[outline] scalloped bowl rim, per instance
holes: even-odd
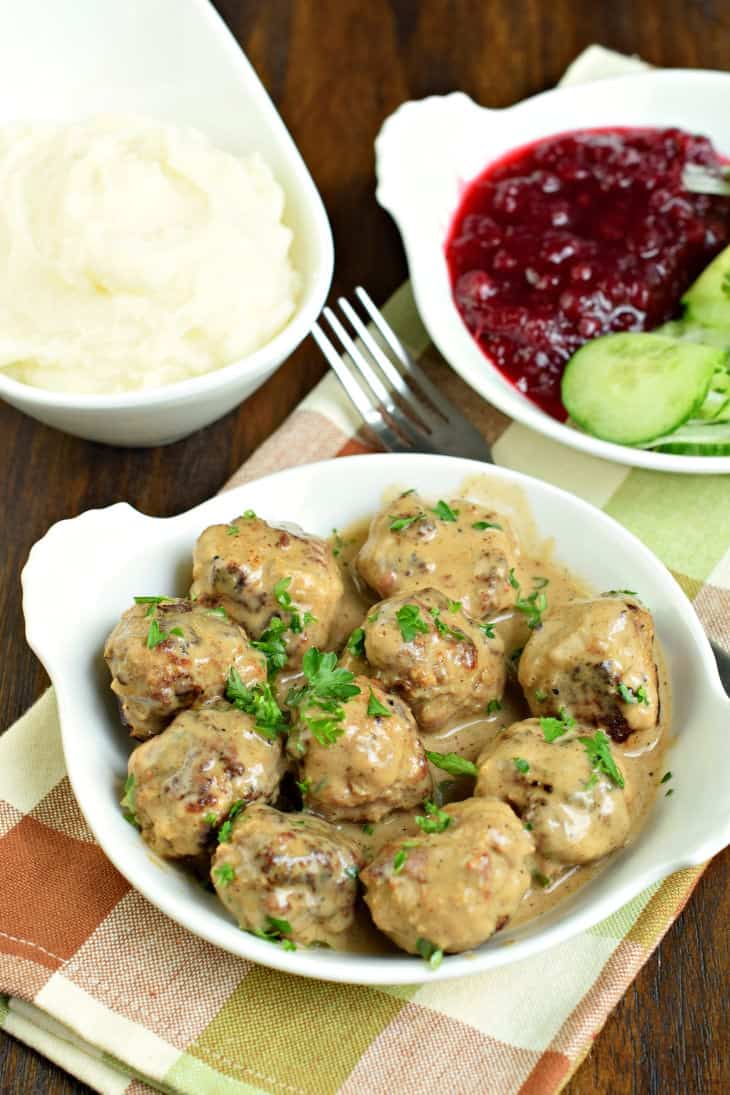
[[[709,643],[695,614],[677,583],[646,547],[610,517],[584,501],[553,486],[512,471],[448,457],[388,454],[361,456],[292,468],[228,491],[175,518],[145,517],[124,502],[57,523],[31,550],[22,578],[27,638],[55,685],[68,775],[80,806],[103,851],[129,882],[164,913],[203,939],[236,955],[295,974],[357,984],[407,984],[484,972],[535,954],[595,925],[650,885],[678,868],[698,865],[730,843],[730,807],[725,800],[730,761],[723,749],[730,704],[722,689]],[[646,591],[670,667],[682,730],[671,741],[670,753],[681,752],[682,764],[673,762],[678,792],[672,799],[658,798],[646,827],[633,845],[617,854],[596,878],[563,904],[559,917],[552,914],[496,937],[471,954],[447,956],[438,971],[428,972],[420,960],[406,955],[374,956],[300,948],[292,954],[238,930],[219,902],[178,869],[155,858],[123,818],[117,804],[130,745],[109,704],[110,693],[100,653],[103,640],[134,593],[180,585],[180,565],[188,567],[193,541],[205,525],[252,507],[267,518],[292,520],[322,535],[372,511],[391,485],[412,484],[429,496],[447,496],[474,475],[523,493],[543,535],[559,535],[557,555],[605,588],[627,581],[627,569]],[[580,545],[594,535],[596,548],[586,558]],[[657,852],[645,863],[648,841],[659,842]],[[703,748],[688,742],[687,734],[696,735]]]

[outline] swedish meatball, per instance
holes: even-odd
[[[256,803],[247,808],[234,822],[230,841],[219,844],[214,857],[211,877],[219,897],[245,931],[266,931],[272,929],[271,919],[287,921],[291,929],[286,936],[304,944],[324,942],[346,930],[352,924],[357,890],[357,875],[362,859],[357,848],[324,820],[304,814],[284,814],[268,806]]]
[[[192,595],[210,603],[220,603],[234,620],[242,624],[254,639],[259,640],[276,616],[286,624],[282,636],[285,642],[289,668],[299,668],[304,652],[311,646],[326,647],[331,626],[343,592],[342,579],[330,545],[318,538],[272,526],[252,515],[243,515],[228,525],[215,525],[206,529],[197,540],[194,550]]]
[[[450,597],[461,602],[468,615],[478,619],[505,609],[514,602],[514,591],[510,585],[510,571],[519,566],[519,548],[507,518],[492,510],[463,499],[452,499],[448,504],[441,502],[435,507],[428,506],[417,494],[408,493],[398,498],[375,516],[370,525],[368,537],[357,557],[357,567],[364,580],[384,598],[426,588],[437,588]]]
[[[159,603],[149,616],[150,605],[137,604],[126,611],[106,641],[104,655],[112,675],[111,687],[118,698],[122,720],[135,738],[146,739],[160,732],[178,712],[195,704],[223,696],[228,670],[234,666],[245,685],[266,680],[266,664],[264,656],[252,648],[245,633],[235,622],[212,613],[208,607],[182,600]]]
[[[383,601],[373,608],[363,624],[365,654],[376,676],[385,686],[401,695],[411,707],[421,727],[427,731],[437,730],[450,720],[484,711],[490,700],[501,698],[505,683],[504,645],[500,637],[489,638],[474,620],[436,589],[424,590]]]
[[[581,738],[595,739],[595,728],[576,725],[552,740],[547,740],[539,719],[528,719],[512,725],[487,747],[478,762],[479,772],[475,794],[497,797],[507,802],[530,828],[538,853],[546,860],[562,867],[588,863],[602,858],[625,843],[630,830],[632,794],[623,772],[616,766],[621,786],[610,777],[605,769],[594,766],[592,755]],[[605,747],[610,751],[607,737],[603,735]],[[556,721],[551,718],[548,730]]]
[[[518,676],[531,712],[542,715],[558,714],[562,707],[578,720],[603,726],[614,740],[622,742],[634,731],[653,729],[657,725],[659,712],[658,681],[654,653],[654,625],[650,613],[634,600],[608,596],[595,600],[571,602],[560,606],[543,619],[542,627],[532,633],[521,655]]]
[[[224,821],[233,804],[271,798],[276,792],[285,767],[280,739],[268,740],[255,730],[253,718],[221,700],[207,706],[181,712],[163,732],[139,746],[129,758],[129,797],[143,838],[150,847],[164,858],[195,857],[209,844],[216,827]]]
[[[305,800],[307,808],[331,820],[377,821],[393,810],[414,807],[429,795],[432,787],[428,764],[413,716],[403,700],[386,692],[378,682],[363,676],[356,676],[353,683],[360,691],[341,705],[344,717],[337,727],[340,736],[328,744],[319,741],[310,727],[312,721],[327,717],[327,712],[315,707],[308,709],[305,717],[300,716],[289,740],[289,751],[300,763],[300,777],[306,789]]]
[[[444,831],[385,845],[370,865],[361,874],[366,900],[375,924],[401,948],[411,953],[419,953],[419,939],[452,954],[478,946],[507,923],[530,885],[530,876],[525,862],[533,850],[532,838],[507,804],[492,798],[473,798],[446,807],[443,813],[451,819]]]

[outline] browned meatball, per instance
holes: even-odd
[[[650,613],[634,600],[606,597],[595,600],[571,602],[560,606],[545,617],[541,628],[533,632],[520,658],[519,679],[532,714],[557,715],[562,707],[578,720],[603,726],[615,741],[623,741],[634,731],[653,729],[657,725],[659,712],[658,683],[654,652],[654,625]]]
[[[318,538],[272,526],[252,515],[242,515],[229,524],[208,527],[199,537],[194,550],[192,596],[223,606],[233,619],[242,624],[254,639],[259,640],[276,616],[285,624],[283,635],[290,669],[298,667],[306,650],[311,646],[326,647],[331,626],[343,592],[342,578],[330,545]]]
[[[221,700],[209,705],[180,713],[163,732],[138,747],[129,758],[126,800],[141,829],[142,837],[154,851],[165,857],[196,857],[211,841],[212,835],[234,805],[272,797],[276,792],[285,767],[281,739],[268,740],[255,730],[253,718]]]
[[[449,597],[461,602],[469,616],[480,619],[509,607],[516,600],[510,582],[510,572],[519,566],[519,548],[507,518],[490,509],[463,499],[454,499],[431,506],[416,494],[407,493],[394,501],[373,518],[367,539],[357,556],[357,567],[364,580],[384,598],[426,588],[437,588]]]
[[[414,807],[429,795],[432,787],[428,764],[413,715],[401,699],[384,691],[379,682],[359,675],[352,683],[361,691],[340,705],[344,716],[335,726],[335,741],[318,740],[311,726],[321,719],[327,719],[328,712],[316,707],[309,708],[299,719],[289,742],[289,753],[300,761],[300,780],[305,786],[305,801],[307,808],[331,820],[376,821],[393,810]]]
[[[421,727],[427,731],[436,731],[448,722],[484,711],[491,700],[502,698],[505,682],[504,644],[499,636],[491,638],[466,613],[437,590],[425,589],[416,593],[382,601],[371,610],[363,625],[365,654],[377,677],[389,688],[403,696],[411,707]]]
[[[443,831],[384,846],[360,876],[366,888],[365,898],[376,926],[409,953],[419,953],[425,942],[445,952],[460,952],[478,946],[507,923],[531,883],[526,861],[533,851],[533,840],[509,807],[496,799],[474,798],[445,807],[444,813],[450,820]]]
[[[244,684],[249,686],[266,679],[266,659],[250,645],[244,631],[233,621],[211,612],[209,608],[182,599],[153,605],[137,604],[126,611],[106,641],[104,655],[113,678],[111,686],[118,698],[122,719],[134,738],[146,739],[160,732],[178,712],[195,704],[223,696],[227,674],[231,667],[235,668]]]
[[[595,728],[577,724],[561,734],[555,719],[543,720],[544,730],[539,719],[528,719],[512,725],[490,744],[479,759],[479,773],[475,794],[499,798],[507,802],[530,828],[537,850],[546,861],[562,867],[588,863],[602,858],[626,842],[631,824],[632,791],[610,751],[607,737],[602,735],[605,747],[615,766],[598,767],[594,764],[593,753],[581,737],[597,741]],[[619,782],[608,774],[607,768],[613,771]]]
[[[284,814],[265,805],[253,804],[235,819],[230,841],[218,844],[210,875],[219,897],[245,931],[271,932],[272,920],[285,921],[291,930],[283,932],[287,938],[305,944],[325,942],[349,928],[353,920],[357,888],[357,875],[362,860],[357,848],[324,820],[304,814]]]

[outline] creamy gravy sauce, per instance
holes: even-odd
[[[535,587],[534,579],[547,578],[548,607],[598,594],[556,560],[554,540],[540,537],[524,494],[511,485],[481,474],[464,481],[455,495],[490,505],[510,518],[520,545],[523,582],[526,594]],[[663,761],[672,717],[669,682],[661,649],[655,648],[659,679],[660,725],[652,731],[634,733],[625,744],[611,743],[615,757],[634,789],[634,814],[628,844],[636,837],[643,826],[664,772]],[[432,734],[420,733],[428,751],[456,752],[473,761],[504,728],[531,715],[512,670],[498,713],[449,725]],[[331,539],[341,568],[345,590],[341,608],[341,642],[358,626],[377,597],[365,587],[353,565],[358,552],[367,537],[370,522],[367,518],[338,531]],[[527,892],[508,925],[511,929],[546,913],[603,872],[613,855],[588,866],[568,868],[545,888],[536,882]],[[421,835],[415,820],[417,811],[396,811],[380,822],[366,826],[342,821],[335,826],[359,846],[368,861],[387,843]],[[361,900],[352,929],[327,941],[336,949],[361,953],[400,953],[394,945],[375,928]],[[503,639],[508,658],[522,648],[530,634],[522,612],[506,612],[495,618],[495,627]],[[474,782],[467,778],[455,780],[432,765],[434,786],[440,786],[444,803],[470,797]],[[391,487],[383,496],[384,505],[409,487]]]

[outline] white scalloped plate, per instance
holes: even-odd
[[[604,126],[675,126],[709,136],[721,152],[730,155],[730,74],[696,70],[664,70],[600,80],[593,83],[555,89],[499,111],[481,107],[461,92],[404,104],[386,120],[376,141],[377,199],[394,218],[403,238],[414,292],[421,317],[433,341],[450,365],[484,398],[517,421],[570,447],[619,463],[662,471],[707,474],[730,473],[730,457],[702,457],[648,452],[600,440],[550,417],[511,385],[481,351],[464,324],[454,304],[443,247],[463,189],[491,163],[510,150],[556,132]]]
[[[711,650],[693,609],[667,570],[639,541],[608,516],[579,499],[543,482],[500,468],[485,471],[482,463],[437,456],[384,454],[297,467],[237,488],[177,517],[162,519],[145,516],[123,503],[56,524],[32,550],[22,576],[28,642],[46,667],[57,693],[66,763],[75,795],[101,847],[130,883],[166,914],[196,934],[231,953],[290,972],[330,980],[364,984],[404,984],[486,971],[537,953],[599,922],[649,885],[679,868],[699,864],[730,843],[730,752],[727,747],[730,704],[720,684]],[[249,507],[268,519],[285,519],[323,536],[375,511],[389,486],[416,487],[430,498],[458,495],[462,483],[476,475],[497,483],[500,509],[506,484],[525,495],[541,535],[555,537],[558,557],[597,589],[635,587],[653,613],[668,664],[674,695],[673,735],[667,763],[674,773],[672,798],[659,797],[637,842],[612,859],[603,872],[554,911],[518,929],[501,933],[471,955],[446,956],[440,969],[431,974],[420,959],[407,956],[369,956],[300,948],[292,954],[238,930],[216,897],[203,891],[185,872],[154,857],[123,818],[118,805],[131,745],[119,722],[102,653],[104,639],[134,595],[185,590],[193,543],[206,524],[228,520]]]

